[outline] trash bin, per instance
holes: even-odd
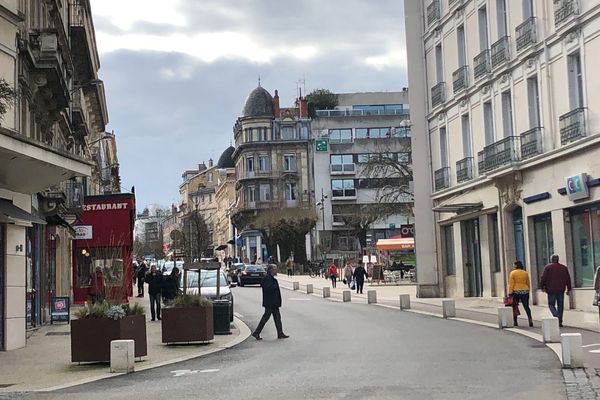
[[[226,335],[231,334],[230,325],[230,304],[228,300],[213,300],[213,312],[214,330],[214,334],[219,335]]]

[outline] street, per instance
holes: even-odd
[[[354,303],[344,304],[282,289],[283,302],[282,315],[284,329],[292,338],[277,341],[273,322],[269,321],[262,335],[265,340],[258,342],[251,337],[237,347],[194,360],[129,375],[103,380],[57,392],[24,396],[29,399],[116,399],[168,397],[172,398],[231,399],[391,399],[481,399],[500,398],[523,399],[565,399],[566,395],[559,361],[549,349],[537,342],[518,335],[463,323],[401,312],[386,308]],[[262,313],[260,287],[235,288],[236,312],[251,329],[255,327]]]

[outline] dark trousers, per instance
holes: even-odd
[[[355,282],[356,288],[357,293],[363,293],[364,281],[365,280],[357,279],[356,280],[356,284]]]
[[[336,288],[337,276],[335,275],[331,275],[330,278],[332,282],[332,287],[335,288]]]
[[[287,271],[287,276],[290,277],[293,275],[293,270],[290,268],[288,268]]]
[[[531,312],[529,305],[529,293],[514,293],[512,294],[514,307],[518,307],[519,303],[521,303],[522,304],[529,321],[532,321],[532,317]]]
[[[264,313],[254,333],[256,335],[260,335],[261,332],[271,315],[273,315],[274,322],[277,330],[278,336],[285,334],[283,332],[279,307],[265,307]]]
[[[562,325],[563,318],[564,302],[564,292],[562,293],[547,293],[548,302],[549,308],[553,316],[559,318],[559,325]],[[558,307],[557,309],[556,304]]]
[[[153,321],[157,316],[160,320],[161,316],[160,314],[161,312],[161,296],[160,292],[155,294],[149,294],[150,300],[151,317]]]
[[[144,296],[144,279],[138,277],[137,281],[138,295]]]

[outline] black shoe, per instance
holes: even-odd
[[[161,318],[159,317],[156,318],[159,320],[161,320]]]
[[[561,323],[559,323],[559,327],[563,327],[563,324]]]
[[[151,321],[155,321],[155,318],[151,318]]]
[[[262,339],[259,334],[255,333],[252,333],[252,336],[258,341],[262,340]]]
[[[282,335],[278,335],[278,339],[284,339],[289,338],[289,335],[281,334]]]

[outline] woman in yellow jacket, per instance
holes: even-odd
[[[509,284],[508,295],[513,297],[513,307],[518,307],[520,301],[527,315],[530,327],[533,327],[533,322],[529,305],[529,300],[530,284],[528,272],[524,270],[524,267],[521,261],[516,261],[514,264],[514,269],[509,276]],[[514,325],[518,327],[517,316],[514,316]]]

